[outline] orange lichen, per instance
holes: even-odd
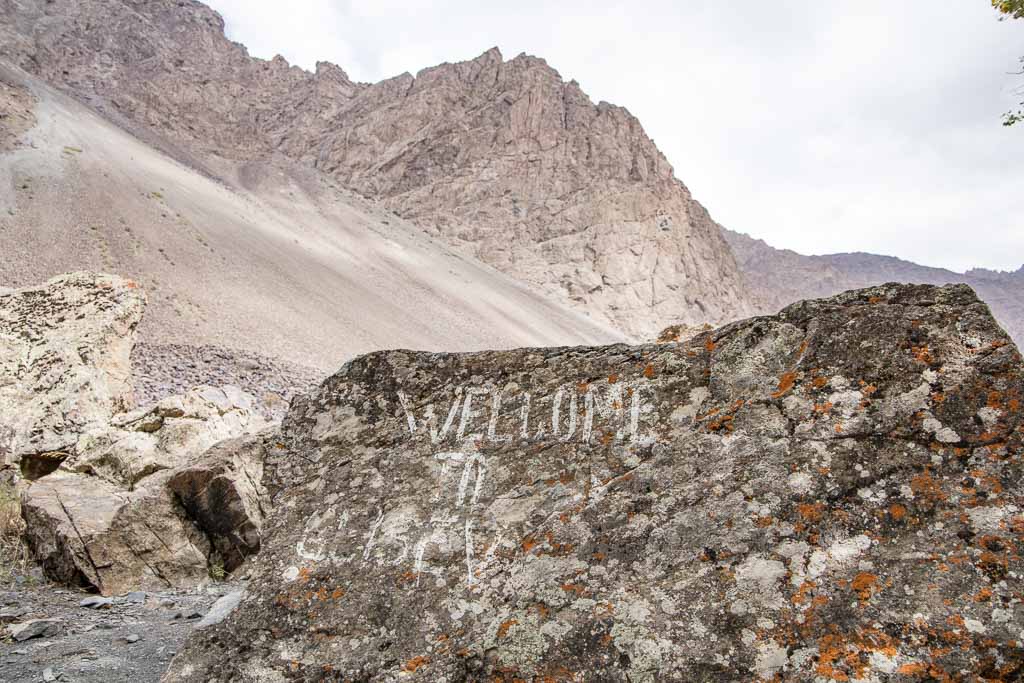
[[[783,374],[780,378],[778,385],[777,390],[771,394],[772,398],[780,398],[789,392],[795,384],[797,377],[797,373],[791,371]]]
[[[709,353],[713,352],[716,347],[715,343],[710,336],[706,338],[704,345],[705,350]]]
[[[916,346],[912,347],[911,352],[916,360],[925,364],[930,365],[935,361],[927,344],[922,346]]]
[[[889,516],[895,521],[902,521],[906,517],[907,511],[906,507],[898,503],[894,503],[889,508]]]
[[[419,669],[427,665],[430,659],[424,655],[420,655],[408,660],[403,667],[403,671],[410,673],[414,673]]]
[[[853,590],[857,593],[860,600],[865,601],[869,600],[873,593],[877,591],[876,586],[878,582],[878,577],[873,574],[865,572],[860,572],[853,580],[850,585]]]
[[[655,372],[654,368],[652,364],[648,364],[645,368],[643,372],[643,376],[648,379],[651,379],[655,377]]]
[[[920,662],[902,664],[897,670],[897,673],[903,675],[923,675],[927,673],[928,669],[928,665]]]
[[[933,502],[945,500],[947,496],[942,490],[939,482],[932,477],[929,472],[924,472],[911,479],[910,484],[911,489],[916,496],[922,497]]]
[[[815,504],[805,503],[798,505],[798,513],[804,520],[810,523],[815,523],[821,520],[823,515],[824,507],[823,503],[813,503]]]
[[[792,596],[791,601],[794,605],[801,605],[805,604],[810,600],[809,593],[816,587],[814,583],[810,581],[804,581],[799,587],[796,593]]]
[[[896,641],[884,632],[871,628],[865,628],[847,636],[836,633],[828,634],[818,639],[819,657],[815,671],[821,676],[838,681],[861,680],[870,672],[870,653],[879,653],[891,658],[897,655]]]
[[[709,423],[707,427],[710,432],[717,432],[723,429],[728,432],[732,432],[734,429],[732,422],[734,421],[734,417],[731,415],[725,415]]]
[[[619,378],[617,373],[613,373],[608,376],[608,383],[610,384],[614,384],[618,381],[618,377]]]
[[[512,626],[518,624],[518,620],[511,618],[502,622],[499,627],[497,631],[497,638],[501,639],[505,637]]]

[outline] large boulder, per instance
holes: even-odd
[[[271,428],[259,434],[245,436],[223,442],[210,449],[200,461],[176,470],[168,481],[168,486],[185,510],[188,516],[208,537],[220,563],[226,571],[234,571],[247,558],[259,551],[263,524],[269,508],[267,490],[263,483],[264,463],[268,449],[273,448],[276,441],[276,430]]]
[[[48,577],[69,584],[94,589],[104,595],[114,595],[136,590],[157,590],[198,585],[209,579],[207,560],[209,544],[205,536],[191,524],[165,485],[170,473],[155,474],[144,488],[129,493],[97,477],[59,471],[34,481],[22,502],[23,513],[27,524],[26,537],[35,557]]]
[[[58,461],[87,429],[110,422],[112,415],[132,407],[130,360],[132,333],[141,318],[145,304],[145,293],[132,281],[108,274],[73,273],[57,277],[40,286],[0,292],[0,466],[15,464],[27,457]]]
[[[889,285],[793,305],[776,316],[738,322],[678,344],[451,354],[383,352],[354,359],[310,397],[295,401],[282,427],[282,448],[269,454],[266,477],[277,497],[245,597],[228,618],[191,638],[175,659],[165,681],[403,680],[798,680],[1013,680],[1023,676],[1024,605],[1019,594],[1024,536],[1024,489],[1021,482],[1023,373],[1021,355],[969,288]]]

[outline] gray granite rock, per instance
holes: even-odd
[[[914,676],[1012,680],[1021,676],[1024,608],[1019,594],[1024,498],[1021,482],[1024,369],[1020,353],[969,288],[887,285],[793,305],[776,316],[737,322],[680,343],[454,354],[390,351],[363,356],[347,364],[311,397],[295,400],[282,427],[281,444],[265,464],[275,506],[242,603],[223,621],[190,638],[173,662],[165,681],[301,680],[428,681],[501,680],[912,680]]]

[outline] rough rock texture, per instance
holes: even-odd
[[[1024,344],[1024,267],[1013,273],[974,269],[962,274],[947,270],[927,267],[893,257],[862,253],[805,256],[790,250],[776,249],[761,240],[727,230],[722,230],[756,298],[758,310],[764,313],[774,313],[784,306],[801,299],[829,296],[842,291],[896,281],[939,285],[961,283],[969,284],[991,308],[997,319],[1019,346]]]
[[[189,516],[209,538],[225,570],[233,571],[248,557],[255,554],[260,548],[260,534],[269,506],[266,489],[263,484],[263,467],[268,448],[273,448],[277,430],[270,429],[256,435],[242,437],[224,442],[210,449],[201,460],[175,472],[167,484]]]
[[[190,586],[205,581],[211,569],[233,568],[259,547],[259,532],[265,510],[261,506],[262,447],[233,441],[204,456],[213,444],[263,429],[268,424],[256,414],[254,398],[236,387],[197,387],[179,396],[169,396],[148,407],[123,412],[133,404],[129,363],[134,329],[142,314],[146,296],[131,282],[113,276],[77,273],[56,278],[43,286],[4,293],[0,298],[0,419],[4,465],[15,462],[31,484],[22,480],[17,469],[0,467],[0,519],[5,563],[9,532],[16,529],[9,518],[19,507],[28,548],[50,578],[112,594],[128,590]],[[227,505],[220,520],[210,506]],[[187,494],[187,509],[179,500],[177,493]]]
[[[1021,484],[1024,366],[1021,355],[969,288],[889,285],[793,305],[776,316],[741,321],[677,344],[441,355],[396,351],[358,357],[291,409],[267,467],[276,506],[247,593],[233,615],[188,641],[165,681],[406,680],[794,680],[1017,680],[1024,674],[1020,544],[1024,542],[1024,491]]]
[[[211,346],[198,346],[171,344],[135,343],[132,352],[132,366],[136,399],[140,405],[149,405],[169,396],[183,394],[190,389],[201,385],[222,386],[226,385],[235,386],[256,398],[255,409],[266,419],[281,420],[292,397],[299,393],[309,393],[327,374],[312,368],[286,362],[251,352]]]
[[[161,469],[139,481],[132,489],[122,488],[99,477],[59,470],[32,483],[21,499],[26,528],[25,536],[33,555],[49,578],[63,583],[94,589],[107,596],[134,590],[158,590],[191,587],[205,583],[213,572],[231,572],[248,556],[259,550],[261,528],[269,503],[260,480],[264,442],[257,437],[228,441],[176,469]]]
[[[160,470],[173,469],[193,462],[216,443],[260,430],[266,423],[254,413],[254,398],[234,387],[206,387],[195,388],[181,396],[167,397],[154,405],[117,416],[110,425],[91,430],[80,437],[71,457],[61,463],[61,469],[95,475],[125,489],[131,489],[141,480]]]
[[[541,59],[524,55],[505,61],[495,48],[468,62],[444,64],[370,85],[353,83],[339,66],[320,62],[314,74],[289,65],[282,57],[267,61],[250,58],[243,47],[224,38],[222,18],[196,1],[162,0],[142,3],[119,0],[85,0],[75,3],[3,0],[0,9],[0,55],[70,92],[179,158],[215,173],[218,159],[253,160],[277,154],[330,175],[352,190],[380,200],[403,216],[500,269],[633,335],[649,337],[670,322],[720,322],[751,311],[735,262],[716,225],[674,174],[671,167],[628,110],[602,102],[595,105],[573,81],[567,83]]]
[[[109,422],[112,416],[132,405],[130,366],[131,334],[142,317],[146,295],[131,281],[107,274],[74,273],[54,278],[44,285],[0,293],[0,466],[19,462],[24,457],[67,452],[86,429]]]
[[[166,486],[169,473],[156,474],[140,489],[128,493],[96,477],[59,471],[34,482],[23,498],[22,507],[27,526],[26,536],[33,554],[49,578],[68,584],[93,588],[104,595],[115,595],[134,590],[153,590],[197,585],[208,580],[207,560],[209,545],[205,536],[188,521]]]
[[[72,455],[53,473],[43,471],[22,495],[22,513],[26,522],[25,536],[32,554],[49,578],[65,583],[94,588],[106,596],[126,591],[189,587],[205,582],[213,566],[229,571],[259,549],[260,528],[263,520],[262,455],[259,445],[232,438],[261,429],[266,423],[251,413],[252,398],[233,387],[200,387],[185,395],[166,398],[152,407],[117,416],[112,425],[87,432],[80,438]]]
[[[0,81],[0,153],[12,150],[22,146],[20,139],[23,133],[35,124],[35,118],[33,112],[35,101],[30,92],[25,87],[19,87]]]

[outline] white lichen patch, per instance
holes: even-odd
[[[784,564],[777,560],[773,560],[757,555],[752,555],[737,567],[735,575],[738,589],[747,601],[775,609],[780,608],[783,604],[783,598],[779,588],[779,581],[786,575],[787,570]]]
[[[934,435],[937,441],[944,443],[958,443],[961,439],[959,435],[952,429],[943,425],[940,421],[933,417],[928,417],[922,422],[922,427],[926,432]]]

